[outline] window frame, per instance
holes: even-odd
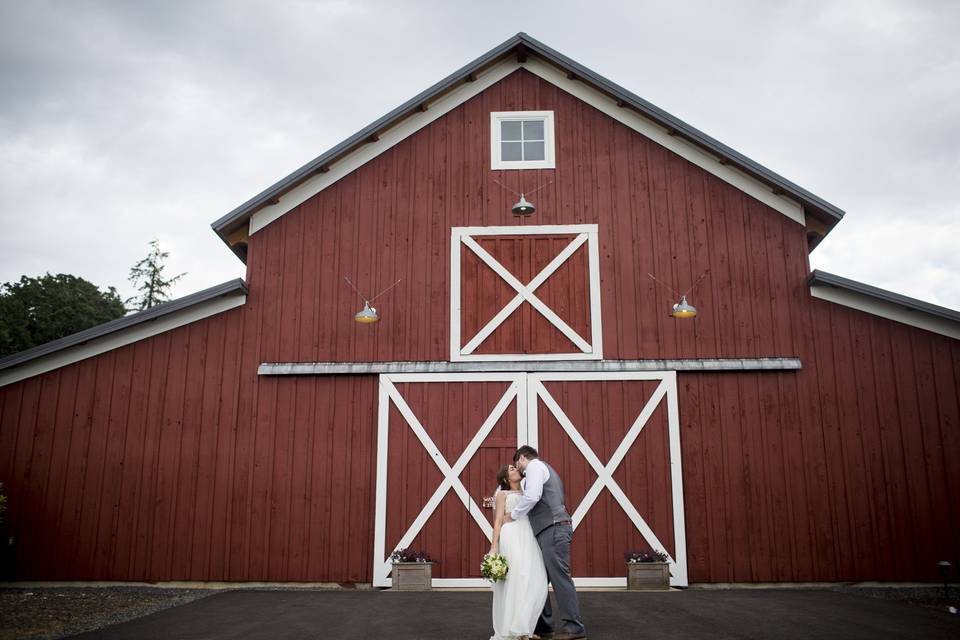
[[[525,169],[555,169],[554,111],[506,111],[504,112],[491,112],[491,169],[498,170]],[[502,144],[501,135],[501,123],[507,121],[530,121],[537,120],[544,122],[544,159],[531,161],[524,160],[506,161],[501,159]]]

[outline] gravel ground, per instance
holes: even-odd
[[[141,587],[45,587],[28,589],[14,588],[0,589],[0,640],[52,640],[126,621],[205,597],[219,591],[204,589],[173,589]]]
[[[84,587],[0,588],[0,640],[53,640],[119,623],[190,602],[222,591],[210,589],[179,589],[144,587]],[[960,607],[960,588],[951,587],[949,601],[943,597],[943,587],[857,587],[837,586],[830,589],[850,595],[891,600],[947,611],[948,606]]]

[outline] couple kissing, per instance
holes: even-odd
[[[572,520],[566,509],[563,485],[560,476],[551,466],[539,459],[537,450],[529,446],[521,446],[514,455],[513,464],[503,466],[497,474],[498,489],[495,498],[495,523],[490,554],[501,554],[506,558],[509,569],[505,579],[494,583],[492,615],[494,631],[491,640],[549,639],[558,640],[571,640],[587,638],[581,618],[578,598],[570,573],[570,546],[573,534]],[[557,604],[557,611],[552,607],[548,592],[548,583],[552,584]]]

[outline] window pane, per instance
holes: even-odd
[[[501,160],[506,161],[519,161],[523,159],[521,153],[521,142],[505,142],[501,144]]]
[[[530,161],[533,160],[545,160],[545,153],[544,142],[524,142],[524,160]]]
[[[532,121],[523,121],[523,140],[544,140],[544,122],[541,120],[536,120]]]
[[[523,123],[519,121],[505,121],[501,123],[501,141],[517,141],[521,140],[521,126]]]

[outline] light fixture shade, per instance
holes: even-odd
[[[688,303],[685,296],[682,296],[680,302],[672,306],[671,315],[675,318],[692,318],[697,316],[697,309]]]
[[[355,314],[355,321],[359,323],[376,323],[379,319],[375,308],[370,307],[368,302],[365,302],[365,306],[362,310]]]
[[[526,200],[523,194],[521,193],[519,201],[512,206],[512,214],[519,216],[528,216],[533,214],[536,209],[534,205]]]

